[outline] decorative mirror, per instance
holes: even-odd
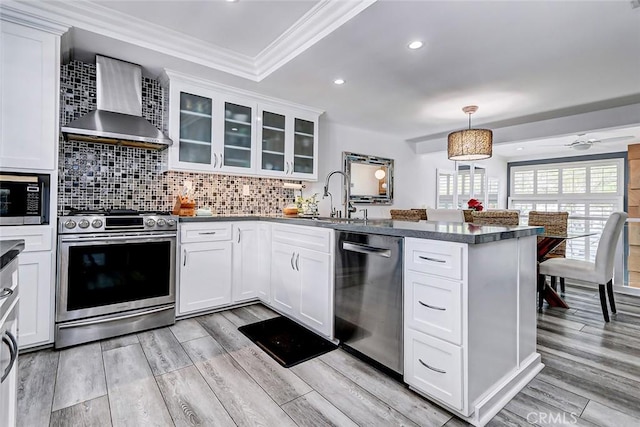
[[[343,152],[343,170],[350,178],[348,189],[348,197],[350,202],[360,204],[393,204],[393,159],[384,158],[347,152]]]

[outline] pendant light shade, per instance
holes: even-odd
[[[463,112],[469,115],[469,129],[453,132],[448,135],[448,159],[458,161],[469,161],[486,159],[492,157],[492,131],[488,129],[471,129],[471,115],[479,108],[476,106],[468,106],[463,108]]]

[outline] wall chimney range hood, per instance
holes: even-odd
[[[121,145],[151,149],[162,150],[172,145],[172,141],[153,125],[142,117],[142,79],[141,66],[102,56],[96,54],[96,84],[97,109],[74,121],[61,128],[62,133],[66,141],[80,141]]]

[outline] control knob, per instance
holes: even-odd
[[[76,223],[74,220],[70,219],[64,223],[64,227],[68,229],[72,229],[76,227]]]
[[[176,222],[175,219],[168,219],[167,222],[168,225],[172,227],[175,226]]]
[[[86,219],[82,219],[78,222],[78,226],[83,229],[84,229],[88,228],[90,224],[88,220]]]
[[[145,223],[147,227],[154,227],[156,225],[156,221],[154,219],[150,218],[148,218]]]
[[[102,227],[103,223],[104,222],[100,219],[94,219],[91,224],[93,228],[98,228]]]
[[[166,225],[167,224],[166,220],[161,218],[157,220],[157,225],[160,227],[162,227]]]

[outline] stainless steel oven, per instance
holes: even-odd
[[[60,348],[85,342],[175,323],[175,280],[176,222],[174,218],[155,215],[89,215],[60,217],[58,245],[59,268],[57,282],[55,347]]]

